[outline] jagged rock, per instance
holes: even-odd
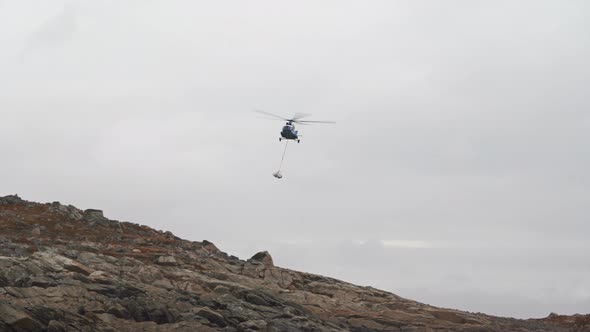
[[[274,268],[274,264],[271,256],[267,251],[263,251],[256,254],[243,265],[241,273],[244,275],[254,278],[266,278],[267,273],[272,273],[270,269]]]
[[[253,256],[250,260],[254,262],[259,262],[263,264],[266,268],[274,267],[274,265],[273,260],[271,256],[267,251],[262,251],[264,252],[259,252]]]
[[[214,244],[206,240],[203,240],[202,245],[202,247],[208,251],[208,252],[213,253],[219,253],[220,251]]]
[[[264,306],[272,306],[270,305],[272,304],[262,297],[256,294],[250,293],[249,293],[245,296],[245,300],[250,303],[257,305]]]
[[[36,252],[32,256],[39,259],[39,263],[43,264],[46,267],[55,272],[61,271],[65,269],[76,273],[80,273],[86,275],[90,275],[93,271],[93,270],[73,260],[63,256],[48,252]]]
[[[265,331],[267,327],[267,323],[263,320],[257,320],[253,321],[250,321],[244,322],[238,325],[238,330],[241,331],[247,332],[254,331]]]
[[[67,332],[66,327],[64,323],[55,320],[51,320],[48,325],[47,328],[47,332]]]
[[[205,318],[212,323],[220,327],[225,327],[228,325],[224,317],[221,315],[209,309],[203,308],[205,309],[200,309],[197,313],[197,315]]]
[[[54,287],[59,285],[57,281],[53,279],[47,277],[41,276],[35,276],[30,279],[31,286],[36,287],[45,288]]]
[[[105,284],[112,284],[114,281],[114,277],[103,271],[93,271],[89,276],[89,280],[90,280],[96,283]]]
[[[107,226],[111,224],[113,222],[106,218],[105,218],[102,210],[92,209],[88,209],[83,212],[83,219],[87,221],[91,225],[95,225],[97,224],[103,226]]]
[[[43,327],[41,323],[31,317],[25,312],[21,310],[15,308],[5,303],[0,302],[0,328],[4,327],[6,328],[0,330],[13,331],[29,331],[33,332],[38,331],[40,332],[43,331]]]
[[[88,209],[84,211],[84,217],[88,219],[89,220],[95,219],[97,220],[101,220],[106,219],[102,210],[92,209]]]
[[[59,202],[55,202],[51,204],[52,211],[54,211],[58,214],[65,217],[66,219],[78,221],[82,219],[84,216],[84,212],[80,210],[71,205],[66,206],[59,203]]]

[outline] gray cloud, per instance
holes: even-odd
[[[438,305],[520,317],[589,311],[587,222],[590,160],[586,146],[590,138],[587,87],[590,82],[587,3],[583,1],[472,2],[401,1],[280,3],[268,1],[231,3],[118,1],[38,2],[0,2],[0,152],[2,159],[1,191],[40,201],[58,200],[87,208],[103,208],[108,216],[170,230],[187,239],[210,239],[226,251],[244,257],[267,248],[280,265],[380,287],[414,299]],[[313,113],[315,118],[339,121],[335,126],[302,127],[303,143],[289,147],[282,182],[273,178],[283,147],[277,140],[281,124],[258,119],[253,108],[288,115],[298,112]]]

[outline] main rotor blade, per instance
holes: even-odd
[[[256,118],[261,119],[273,121],[282,121],[282,120],[275,118],[265,117],[261,116],[257,116]]]
[[[304,117],[310,116],[310,114],[304,113],[296,113],[291,120],[296,121]]]
[[[280,119],[284,121],[290,121],[290,119],[285,118],[271,113],[259,110],[255,110],[255,112],[263,114],[274,117]]]
[[[311,123],[323,123],[330,124],[334,124],[337,122],[331,121],[307,121],[303,120],[301,121],[294,121],[294,122],[302,124]]]

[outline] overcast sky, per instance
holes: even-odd
[[[138,222],[193,240],[210,240],[223,250],[245,259],[260,250],[269,250],[278,266],[321,274],[383,289],[429,304],[515,317],[543,317],[551,313],[590,313],[590,175],[590,101],[590,5],[589,1],[341,1],[44,1],[0,0],[0,194],[19,193],[25,199],[44,202],[57,200],[83,208],[102,208],[108,218]],[[254,108],[289,116],[297,112],[312,113],[315,120],[335,120],[338,124],[298,127],[304,135],[301,144],[289,144],[282,180],[273,179],[284,145],[277,140],[282,123],[259,119]]]

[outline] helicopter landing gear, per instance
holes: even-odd
[[[297,143],[300,143],[300,139],[297,139]]]
[[[282,140],[281,136],[279,139],[279,142],[283,141]]]

